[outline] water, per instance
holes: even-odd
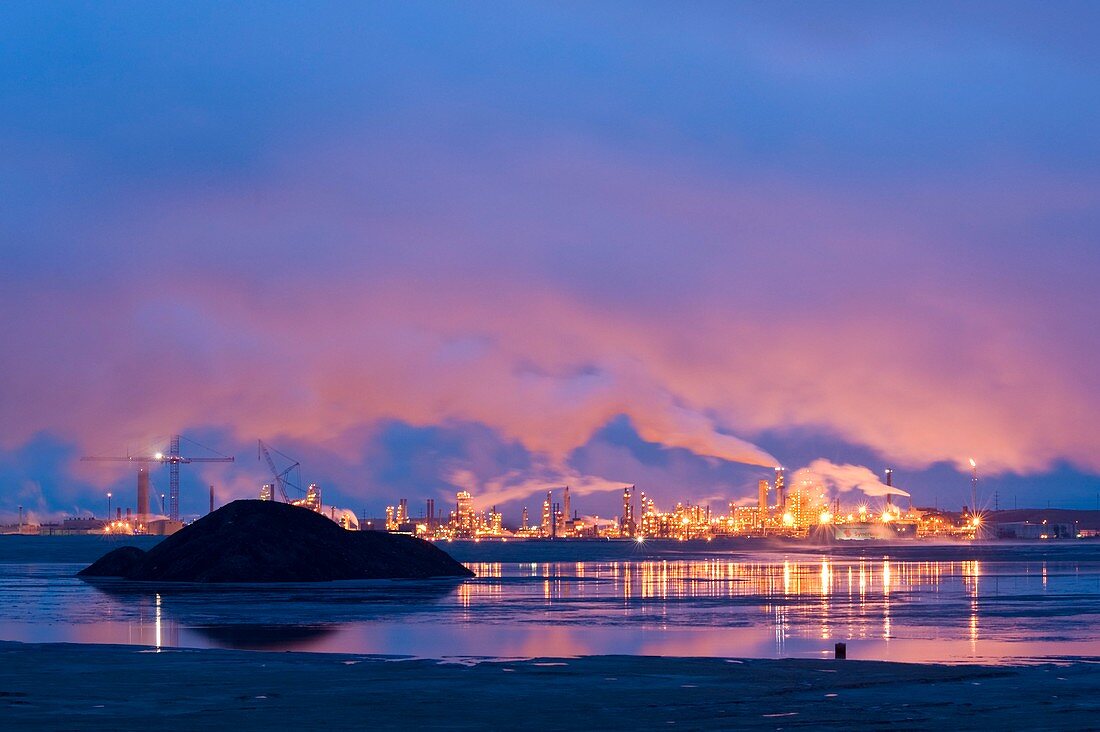
[[[600,654],[746,657],[831,657],[834,642],[847,642],[849,658],[926,662],[1026,662],[1052,657],[1100,656],[1100,545],[1087,543],[1017,545],[862,547],[766,550],[724,549],[709,545],[596,543],[454,544],[445,547],[477,573],[477,579],[465,581],[382,581],[315,585],[208,587],[148,587],[115,581],[90,583],[74,577],[76,571],[111,547],[98,537],[32,540],[0,536],[0,640],[136,644],[154,647],[215,647],[361,653],[439,658],[492,657],[503,658]]]

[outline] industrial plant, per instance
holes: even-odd
[[[995,512],[984,514],[971,508],[977,501],[977,467],[972,465],[971,504],[958,512],[912,506],[911,498],[903,508],[894,498],[909,495],[893,487],[893,470],[885,469],[883,483],[887,489],[881,497],[862,496],[850,505],[831,495],[821,483],[804,477],[787,486],[785,469],[776,467],[774,479],[757,482],[757,501],[750,505],[727,504],[717,512],[710,506],[677,501],[670,509],[662,510],[653,498],[631,486],[623,488],[621,513],[613,518],[582,514],[573,508],[569,486],[547,491],[535,521],[528,507],[522,509],[519,525],[508,528],[495,505],[485,512],[474,509],[474,497],[466,490],[457,491],[452,510],[437,509],[435,499],[427,499],[420,514],[413,518],[406,498],[387,508],[384,520],[360,519],[360,529],[408,533],[432,540],[625,539],[643,542],[650,539],[686,541],[725,538],[773,538],[815,542],[884,541],[927,539],[965,540],[1090,538],[1097,535],[1096,529],[1059,521],[994,521]]]
[[[36,524],[24,520],[23,508],[19,508],[18,525],[0,533],[64,535],[87,534],[143,535],[170,535],[185,526],[180,514],[180,466],[195,463],[230,463],[236,461],[234,457],[223,455],[210,448],[177,434],[169,436],[167,451],[135,455],[83,456],[81,462],[122,462],[137,465],[135,506],[123,507],[121,500],[116,503],[114,492],[108,492],[106,517],[73,516],[56,523]],[[259,439],[257,455],[272,473],[273,481],[259,487],[259,500],[277,500],[325,515],[347,529],[359,529],[354,513],[323,504],[320,488],[315,482],[301,488],[300,464]],[[168,466],[168,493],[158,493],[153,489],[150,466]],[[207,455],[184,455],[180,450],[184,442],[211,454]],[[216,509],[215,488],[211,485],[209,489],[209,513]],[[280,470],[277,461],[290,463]]]
[[[1055,539],[1096,537],[1100,528],[1064,516],[1044,515],[1041,519],[1026,512],[982,512],[974,508],[979,503],[977,464],[970,459],[970,503],[957,512],[914,506],[910,495],[894,486],[894,470],[884,469],[881,482],[861,467],[874,484],[874,492],[832,490],[810,470],[797,471],[790,479],[785,468],[776,466],[772,480],[758,480],[755,501],[729,501],[718,508],[680,500],[666,507],[633,485],[624,487],[619,515],[603,517],[575,509],[569,485],[549,489],[534,512],[524,505],[517,522],[507,524],[496,506],[479,511],[469,490],[459,490],[451,507],[437,506],[435,498],[427,498],[414,517],[406,497],[385,509],[385,517],[372,518],[324,503],[319,483],[301,481],[301,463],[262,440],[257,440],[257,458],[272,477],[257,488],[260,501],[279,501],[321,514],[348,530],[378,530],[413,535],[432,540],[567,540],[571,539],[708,541],[723,538],[767,538],[818,543],[928,539],[972,540],[989,539]],[[108,491],[106,516],[72,516],[58,522],[38,525],[26,520],[21,506],[18,525],[0,528],[0,533],[168,535],[185,526],[179,512],[180,466],[198,463],[229,463],[235,459],[176,434],[167,438],[167,450],[135,455],[96,455],[80,458],[89,462],[124,462],[137,466],[135,503],[127,507]],[[168,492],[156,491],[149,470],[158,465],[168,467]],[[209,512],[216,509],[214,485],[209,487]],[[192,454],[180,450],[185,443]],[[843,502],[841,496],[858,496]]]

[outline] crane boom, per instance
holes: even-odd
[[[301,487],[290,481],[290,475],[296,470],[300,468],[300,463],[296,461],[287,468],[280,472],[271,454],[273,450],[277,452],[262,440],[258,440],[258,457],[265,460],[275,480],[276,485],[285,503],[292,503],[286,489],[288,485],[301,493]],[[282,453],[278,453],[282,457],[290,459]]]
[[[169,449],[167,453],[156,452],[152,455],[124,456],[82,456],[80,461],[97,462],[114,462],[157,463],[169,466],[169,484],[170,504],[169,518],[174,521],[179,521],[179,465],[195,463],[222,463],[235,461],[234,457],[221,455],[214,457],[195,457],[180,455],[180,447],[181,435],[171,435],[169,442]]]
[[[172,463],[187,464],[201,462],[234,462],[234,457],[200,458],[164,455],[159,457],[155,456],[82,456],[79,460],[87,462],[100,462],[111,461],[153,463],[171,464]]]

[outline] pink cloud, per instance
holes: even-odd
[[[917,207],[895,206],[880,192],[835,193],[789,183],[751,184],[678,168],[667,161],[626,161],[564,143],[491,163],[410,156],[382,148],[316,151],[282,165],[270,179],[234,187],[135,194],[132,210],[111,216],[97,235],[149,248],[104,278],[57,286],[47,280],[13,284],[0,295],[5,311],[0,445],[20,445],[39,430],[57,431],[90,450],[188,426],[225,426],[241,438],[281,435],[323,444],[387,418],[423,425],[450,420],[480,421],[552,461],[559,461],[617,414],[628,415],[644,439],[714,458],[767,466],[777,461],[747,438],[762,431],[810,425],[870,447],[911,468],[976,456],[988,470],[1039,471],[1064,458],[1088,470],[1100,470],[1091,427],[1100,392],[1091,364],[1100,349],[1089,323],[1064,317],[1067,302],[1087,313],[1096,302],[1087,291],[1071,295],[1014,261],[989,264],[999,282],[1018,275],[1028,296],[1021,303],[1012,289],[976,285],[952,250],[967,230],[952,196],[922,193]],[[1018,191],[1005,195],[979,190],[995,215],[1022,216]],[[1053,184],[1024,201],[1043,211],[1062,188]],[[149,267],[175,257],[170,276],[153,278]],[[1060,305],[1045,309],[1033,295],[1047,290]]]

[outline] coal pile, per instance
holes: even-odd
[[[415,537],[370,531],[348,531],[316,512],[274,501],[240,500],[229,504],[178,531],[145,553],[136,547],[116,548],[78,574],[85,577],[117,577],[138,581],[161,582],[236,583],[309,582],[373,579],[417,579],[439,577],[473,577],[473,573],[433,544]]]
[[[91,565],[78,573],[79,576],[92,577],[125,577],[133,573],[145,558],[147,553],[143,549],[132,546],[124,546],[109,552]]]

